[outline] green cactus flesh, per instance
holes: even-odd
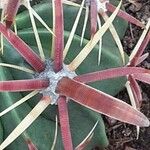
[[[97,113],[71,101],[68,102],[71,131],[73,142],[74,147],[78,145],[87,135],[95,124],[98,119],[99,123],[94,131],[94,135],[87,149],[91,149],[97,146],[104,147],[108,145],[104,124],[100,114]],[[24,150],[28,149],[25,140],[28,138],[32,140],[39,150],[49,150],[51,147],[53,142],[55,129],[55,118],[58,113],[57,106],[49,106],[39,118],[16,140],[5,149],[12,150],[18,150],[22,149]],[[98,46],[95,47],[84,62],[82,63],[76,71],[77,74],[81,74],[111,68],[118,67],[123,65],[119,51],[109,31],[103,37],[103,42],[101,63],[99,66],[97,61],[98,53]],[[31,110],[40,99],[41,95],[39,94],[17,108],[0,118],[0,141],[6,138],[10,133],[21,121]],[[37,46],[31,26],[29,15],[27,11],[21,13],[16,17],[16,21],[18,30],[18,34],[26,43],[32,47],[34,51],[38,53]],[[118,78],[92,83],[90,85],[96,88],[109,94],[114,95],[118,93],[123,87],[125,83],[126,79],[124,78]],[[14,64],[21,66],[25,66],[30,67],[7,41],[5,39],[4,44],[4,53],[1,57],[1,62],[9,63]],[[73,60],[83,47],[80,47],[80,37],[83,24],[84,11],[83,11],[76,34],[73,39],[69,52],[66,58],[65,63],[67,64]],[[13,69],[9,69],[0,67],[0,81],[7,80],[30,79],[34,77],[30,74],[26,73]],[[65,31],[64,38],[66,43],[70,31],[75,19],[78,9],[78,8],[71,6],[64,6],[64,13]],[[20,92],[12,93],[5,92],[0,94],[1,101],[0,110],[2,111],[27,94],[27,92],[18,93]],[[48,31],[37,21],[38,30],[44,50],[46,56],[50,56],[51,45],[52,37]],[[44,3],[46,4],[37,4],[34,8],[37,12],[51,28],[52,26],[52,8],[50,4]],[[114,25],[121,39],[123,36],[128,23],[119,18],[115,18]],[[58,131],[57,142],[55,148],[56,150],[63,149],[60,130],[58,127]],[[89,36],[88,27],[86,33],[83,46],[88,42]]]

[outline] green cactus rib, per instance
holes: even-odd
[[[82,135],[82,139],[81,139],[77,141],[75,137],[79,136],[75,133],[77,132],[79,134],[81,133],[77,130],[77,126],[83,126],[78,122],[82,122],[80,120],[84,119],[85,121],[85,119],[80,113],[81,118],[77,118],[75,114],[75,113],[79,114],[73,109],[75,109],[80,112],[80,108],[81,108],[82,112],[85,116],[89,110],[86,109],[81,106],[80,107],[76,104],[72,103],[74,102],[69,102],[69,108],[71,107],[71,109],[69,109],[69,116],[70,114],[71,124],[71,129],[74,129],[73,133],[72,131],[73,142],[76,145],[81,142],[84,138],[86,134],[85,133]],[[4,62],[11,63],[15,64],[16,62],[22,66],[26,66],[27,65],[23,60],[9,44],[5,42],[5,49],[3,57]],[[93,52],[91,56],[89,57],[88,58],[87,62],[82,65],[77,71],[78,74],[82,74],[82,73],[86,72],[86,65],[89,61],[93,64],[94,68],[90,67],[92,71],[100,70],[106,68],[108,68],[108,63],[102,62],[101,67],[96,65],[97,64],[94,58],[98,50],[97,46]],[[73,40],[74,41],[71,47],[71,50],[68,55],[66,62],[70,62],[74,57],[74,56],[78,54],[78,51],[75,51],[75,49],[79,49],[80,51],[81,47],[78,45],[80,44],[80,40],[79,36],[75,36]],[[118,54],[115,50],[115,55],[112,51],[108,52],[107,50],[109,48],[106,48],[106,49],[103,53],[103,58],[105,55],[105,58],[109,58],[110,63],[112,66],[112,64],[116,67],[120,65],[121,59],[120,57],[119,59],[120,61],[115,61],[118,60],[119,52]],[[34,37],[32,30],[28,29],[27,30],[23,30],[18,33],[28,44],[35,48],[36,42],[34,41],[31,43],[29,43]],[[48,42],[51,38],[48,31],[44,30],[45,29],[40,29],[39,31],[39,35],[43,37],[42,40],[42,45],[43,43],[45,49],[48,49],[49,49],[50,45],[49,46]],[[11,73],[15,79],[32,78],[31,74],[27,74],[13,70]],[[103,132],[103,136],[100,140],[100,134],[96,134],[93,139],[93,143],[96,143],[94,139],[98,138],[98,139],[97,143],[101,143],[101,145],[106,145],[107,141],[104,133]],[[52,120],[54,120],[54,118],[51,114],[56,114],[54,106],[53,108],[49,108],[45,114],[43,116]],[[96,113],[90,111],[90,117],[92,114],[93,118],[93,120],[91,117],[93,123],[97,121],[95,117],[96,117]],[[29,102],[29,104],[33,106],[37,103],[36,98]],[[69,34],[68,32],[65,32],[65,38],[66,40]],[[102,83],[98,83],[97,89],[104,86],[99,86],[103,84]],[[105,91],[108,93],[114,94],[114,90],[113,93],[110,89],[110,91]],[[121,88],[119,86],[117,91],[115,90],[115,94]],[[10,52],[13,53],[13,56],[9,56]],[[87,41],[85,39],[83,45],[85,45]],[[74,115],[73,119],[71,116],[72,112]],[[77,120],[78,121],[74,121],[74,116]],[[97,119],[99,120],[100,118],[99,114]],[[104,138],[106,140],[102,141],[100,141]],[[36,103],[32,102],[33,100],[36,101]],[[87,124],[89,124],[88,121],[89,121],[87,118]],[[35,144],[40,145],[38,143],[34,142]],[[84,123],[83,128],[86,127]],[[88,129],[87,128],[86,133],[88,133]],[[92,124],[90,122],[90,128]],[[101,131],[96,132],[99,133],[103,131]],[[110,82],[109,84],[113,81],[108,81]],[[105,127],[103,125],[99,125],[101,126]],[[73,126],[75,126],[75,128],[72,127]],[[102,124],[102,120],[101,123],[99,124]],[[75,52],[75,54],[72,53]],[[89,72],[91,72],[90,69]],[[116,83],[116,81],[113,82]],[[108,84],[109,83],[105,84],[108,85]],[[54,127],[53,130],[55,130]],[[48,50],[47,51],[49,54]],[[116,58],[115,60],[113,59]],[[118,83],[119,79],[117,82]],[[116,87],[118,86],[117,84]],[[93,145],[92,143],[91,146]]]
[[[79,8],[77,7],[64,5],[63,7],[64,17],[64,30],[69,31],[71,31],[72,28],[78,12]],[[51,27],[53,26],[52,17],[52,7],[51,3],[43,3],[45,4],[40,4],[33,6],[33,8],[42,18],[47,24],[50,28]],[[16,18],[17,29],[20,30],[29,28],[33,27],[31,25],[29,14],[27,11],[23,11],[25,12],[20,13]],[[120,38],[122,39],[125,33],[127,26],[127,22],[124,20],[118,17],[117,16],[113,23],[115,27]],[[78,25],[76,32],[77,35],[81,36],[84,20],[85,12],[84,8],[83,10]],[[115,43],[109,31],[107,32],[106,32],[103,38],[104,44],[108,45],[109,44],[108,41],[110,42],[110,46],[113,43]],[[90,31],[89,33],[90,27],[90,22],[88,22],[87,27],[85,31],[85,37],[86,39],[90,39]],[[36,21],[36,24],[38,28],[43,28],[43,25],[38,21]],[[111,1],[114,3],[118,4],[118,2],[116,1]]]
[[[3,137],[4,135],[3,136],[4,132],[3,126],[1,120],[0,121],[0,144],[3,140]]]
[[[102,61],[100,67],[97,63],[96,59],[95,59],[98,53],[98,46],[95,47],[95,48],[88,57],[79,68],[76,72],[78,74],[83,74],[96,71],[103,70],[109,68],[120,67],[122,62],[120,57],[119,56],[119,52],[116,51],[117,47],[114,47],[114,49],[111,45],[111,49],[109,46],[103,46],[102,55]],[[118,79],[110,80],[104,82],[104,81],[93,83],[95,84],[92,83],[96,88],[105,92],[112,95],[117,94],[118,90],[122,87],[123,87],[125,82],[125,78],[120,78],[123,80]],[[10,63],[22,65],[24,66],[23,63],[24,62],[21,58],[10,45],[7,45],[8,49],[5,50],[5,55],[3,55],[4,60],[8,63]],[[80,37],[75,35],[69,52],[67,57],[65,61],[67,63],[71,62],[76,55],[81,51],[79,50],[83,48],[79,46],[80,41]],[[37,49],[35,48],[36,44],[34,37],[33,31],[29,29],[25,29],[18,32],[19,36],[36,51]],[[49,51],[50,47],[51,49],[51,43],[48,41],[51,41],[52,38],[48,31],[47,31],[44,29],[39,29],[39,35],[41,36],[43,47],[45,50],[45,56],[48,56],[50,52]],[[15,73],[18,71],[13,71],[14,76],[19,79],[29,78],[33,77],[30,75],[25,73],[19,72],[21,73]],[[69,32],[65,32],[65,43],[69,35]],[[11,56],[8,57],[10,51],[15,55]],[[85,40],[84,40],[83,46],[89,41]],[[107,86],[111,87],[109,91],[107,91]],[[91,67],[88,67],[89,61],[91,65]],[[116,86],[112,87],[110,83],[111,83]],[[28,38],[29,36],[30,38],[30,39]],[[15,56],[15,60],[14,58]]]

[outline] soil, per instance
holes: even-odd
[[[107,124],[106,131],[107,129],[107,133],[110,143],[110,144],[107,150],[150,150],[150,127],[146,128],[140,128],[140,134],[138,140],[136,137],[136,127],[131,125],[126,124],[112,120],[108,121],[108,118],[105,124]],[[139,0],[141,1],[136,0],[127,0],[129,1],[124,0],[124,5],[127,12],[143,22],[146,22],[147,19],[150,18],[150,0]],[[131,24],[129,24],[128,29],[126,33],[122,42],[124,47],[124,50],[129,54],[134,47],[138,40],[143,30]],[[141,110],[149,119],[150,117],[150,85],[141,83],[139,83],[140,85],[143,98],[143,102],[142,105]],[[118,98],[123,100],[129,103],[129,98],[126,90],[122,90],[117,96]],[[149,57],[139,65],[145,68],[150,69],[150,57]],[[150,53],[150,43],[146,48],[144,53]],[[133,3],[128,2],[131,1],[135,2],[135,4]]]

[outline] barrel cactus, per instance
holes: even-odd
[[[103,12],[102,2],[97,0],[82,2],[81,5],[68,1],[54,0],[56,1],[44,1],[31,7],[29,0],[10,0],[5,3],[1,1],[2,11],[2,20],[0,24],[1,40],[1,47],[2,53],[0,57],[0,97],[1,101],[0,110],[0,140],[1,142],[0,149],[17,150],[23,149],[36,150],[60,149],[71,150],[102,148],[106,147],[108,143],[103,120],[100,114],[103,114],[121,121],[142,127],[150,126],[147,118],[139,111],[141,98],[138,85],[136,79],[150,84],[149,78],[150,71],[136,66],[142,60],[147,57],[142,53],[149,40],[149,21],[146,26],[134,18],[125,13],[121,7],[121,1],[113,1],[113,5],[107,1],[104,1],[106,7]],[[145,28],[143,35],[146,38],[137,46],[137,50],[132,57],[128,57],[121,49],[121,42],[116,41],[122,39],[127,28],[127,20]],[[133,94],[135,105],[131,106],[114,97],[129,81],[131,85],[131,94]],[[99,27],[96,25],[98,21],[99,13],[104,19]],[[29,10],[19,9],[21,3]],[[109,18],[106,13],[107,9],[112,12]],[[118,36],[117,40],[114,40],[112,32]],[[86,22],[85,32],[84,37],[82,32]],[[90,16],[86,21],[85,16]],[[111,26],[111,32],[107,31]]]

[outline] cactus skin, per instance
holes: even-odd
[[[95,124],[98,119],[99,121],[98,125],[96,128],[92,140],[88,146],[89,150],[97,146],[101,147],[105,147],[109,144],[106,136],[104,124],[102,119],[99,114],[77,104],[71,101],[68,102],[69,108],[69,114],[71,130],[73,141],[74,147],[78,145],[86,136]],[[55,117],[57,114],[57,106],[49,106],[46,110],[28,129],[24,134],[9,146],[6,149],[11,150],[13,149],[18,150],[22,149],[24,150],[28,149],[25,142],[26,136],[32,140],[39,150],[48,150],[52,145],[55,129]],[[88,57],[81,65],[76,72],[77,74],[81,74],[114,67],[122,66],[122,61],[118,49],[115,44],[109,32],[107,32],[104,38],[102,53],[102,61],[100,66],[97,65],[98,46],[97,45]],[[4,135],[0,133],[0,138],[5,139],[7,136],[26,115],[38,101],[42,95],[39,94],[21,106],[2,117],[1,116],[2,127]],[[37,50],[33,32],[30,28],[31,26],[29,19],[29,16],[27,12],[23,12],[15,19],[17,20],[18,34],[26,43],[38,53]],[[120,91],[123,87],[126,80],[125,78],[120,78],[118,79],[113,79],[105,81],[98,82],[90,84],[92,86],[96,88],[109,94],[114,95]],[[4,55],[1,56],[1,62],[11,63],[22,66],[26,66],[30,67],[22,58],[10,44],[5,40],[4,44]],[[23,79],[30,79],[34,77],[30,74],[14,70],[0,67],[0,80]],[[78,9],[74,7],[69,6],[64,6],[65,28],[65,34],[64,39],[66,43],[66,41],[72,26]],[[69,52],[65,61],[67,63],[71,62],[75,56],[79,53],[82,48],[80,45],[80,35],[82,28],[82,18],[80,23],[75,36]],[[25,91],[24,93],[0,93],[0,99],[3,100],[0,106],[0,110],[2,111],[16,101],[20,99],[24,95],[26,95]],[[45,53],[46,56],[50,56],[51,42],[52,37],[47,30],[45,30],[37,21],[38,31],[39,31]],[[52,19],[52,7],[47,3],[35,6],[37,11],[46,22],[52,27],[51,17]],[[115,23],[114,23],[120,37],[121,38],[123,37],[125,30],[127,26],[126,22],[121,19],[116,18]],[[63,149],[60,133],[60,129],[58,129],[58,133],[57,141],[55,149]],[[89,39],[89,33],[87,27],[87,33],[85,37],[86,38]],[[83,45],[87,44],[87,40],[85,39]],[[120,21],[122,25],[117,22]],[[49,12],[50,14],[46,13]]]

